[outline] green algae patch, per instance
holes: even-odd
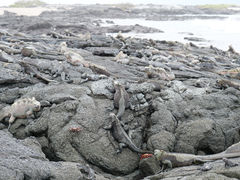
[[[227,9],[232,7],[236,7],[236,5],[230,4],[206,4],[204,5],[200,5],[197,7],[204,9],[211,9],[220,10]]]
[[[38,0],[20,0],[18,1],[8,7],[17,8],[22,8],[35,7],[42,6],[46,5],[46,3],[42,1]]]

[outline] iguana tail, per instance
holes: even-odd
[[[135,152],[143,154],[147,153],[152,154],[154,153],[152,151],[144,150],[141,149],[136,146],[136,145],[132,143],[128,145],[129,149],[130,149]]]
[[[231,158],[240,157],[240,152],[236,152],[232,153],[222,153],[210,155],[202,156],[198,156],[200,159],[205,160],[216,160],[224,158]]]
[[[144,154],[148,153],[149,154],[153,154],[153,152],[152,151],[144,150],[140,149],[136,147],[137,148],[129,148],[132,150],[138,153]]]

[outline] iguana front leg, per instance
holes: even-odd
[[[115,145],[113,137],[111,136],[111,132],[109,130],[107,133],[107,136],[110,142],[110,145],[111,143],[115,150],[116,148],[117,150],[117,146]]]
[[[102,128],[106,130],[111,130],[112,126],[112,124],[109,125],[105,126]]]
[[[162,171],[168,168],[171,169],[172,169],[172,162],[169,160],[164,160],[160,163],[162,163],[162,167],[161,171]]]
[[[112,128],[112,124],[111,124],[107,126],[102,127],[104,128],[103,129],[107,130],[107,136],[110,142],[111,145],[112,143],[112,145],[118,154],[119,151],[117,145],[115,145],[115,143],[113,142],[115,142],[112,136],[111,137],[111,132],[110,131]]]
[[[110,142],[116,151],[117,154],[122,152],[122,149],[127,146],[126,145],[125,143],[119,143],[118,146],[119,147],[117,147],[113,138],[111,135],[110,131],[108,131],[107,135]]]
[[[225,164],[225,168],[228,168],[238,166],[238,163],[235,163],[226,158],[222,158],[222,160],[223,160]]]
[[[33,110],[31,109],[30,109],[26,111],[26,115],[27,117],[33,114]]]
[[[10,129],[11,125],[14,121],[16,119],[12,114],[9,120],[9,122],[8,131]]]
[[[119,143],[119,150],[118,148],[117,153],[121,153],[123,148],[128,146],[124,143]]]

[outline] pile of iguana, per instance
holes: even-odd
[[[121,121],[120,120],[120,119],[123,115],[125,111],[125,108],[129,107],[129,96],[124,86],[119,83],[118,81],[115,81],[113,82],[115,90],[114,99],[114,106],[119,109],[117,115],[116,115],[113,113],[110,114],[111,119],[111,123],[110,126],[104,128],[104,129],[109,130],[112,134],[113,138],[119,143],[119,148],[117,152],[118,153],[120,153],[123,147],[128,147],[133,151],[139,153],[152,153],[154,152],[142,150],[137,147],[132,141],[124,129]],[[109,139],[113,145],[115,144],[111,141],[111,139],[109,135]]]

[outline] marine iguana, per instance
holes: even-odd
[[[160,161],[162,165],[162,169],[168,168],[179,167],[186,166],[194,164],[197,164],[199,162],[199,158],[198,160],[195,155],[190,154],[176,153],[170,153],[163,150],[159,150],[157,149],[155,150],[154,151],[154,155],[158,161]],[[200,163],[207,162],[208,161],[201,161],[200,159]],[[165,167],[166,166],[168,167]]]
[[[225,168],[228,168],[238,166],[238,163],[235,163],[226,158],[224,158],[222,159],[225,164]]]
[[[66,42],[62,42],[59,47],[60,48],[60,52],[63,53],[63,54],[66,58],[68,63],[70,63],[72,65],[76,66],[81,64],[85,67],[89,67],[89,64],[80,54],[73,51],[67,47],[67,43]]]
[[[84,165],[77,164],[77,166],[80,170],[83,175],[83,179],[86,180],[96,180],[96,178],[95,171],[91,168],[90,167],[88,164]]]
[[[210,155],[197,155],[181,153],[177,153],[165,152],[164,150],[160,150],[156,149],[155,151],[154,149],[154,156],[155,156],[157,160],[161,162],[163,166],[166,166],[170,168],[186,166],[194,164],[200,164],[206,162],[212,161],[224,158],[229,158],[240,157],[240,151],[238,152],[226,153],[226,151],[225,151],[221,153]]]
[[[124,87],[125,86],[122,86],[119,82],[115,81],[112,83],[114,83],[114,87],[116,92],[115,91],[114,98],[114,105],[117,109],[118,108],[117,118],[119,118],[120,119],[123,115],[125,111],[126,110],[124,109],[129,107],[129,96],[127,92]]]
[[[145,67],[145,71],[147,74],[147,75],[150,79],[153,78],[160,78],[161,80],[165,80],[170,81],[175,79],[175,76],[173,72],[169,71],[167,72],[164,68],[158,67],[153,67],[152,65],[148,65],[150,66]]]
[[[32,67],[30,63],[23,61],[19,61],[19,65],[20,63],[21,67],[22,65],[26,73],[31,75],[32,76],[36,76],[36,78],[37,78],[44,81],[44,82],[48,83],[52,82],[57,83],[57,81],[53,80],[47,78],[40,74],[42,73],[38,72],[36,71],[38,70],[36,70]]]
[[[15,120],[17,118],[25,118],[28,116],[32,115],[34,111],[39,111],[41,107],[41,106],[40,102],[35,99],[35,97],[31,97],[33,98],[24,98],[16,100],[11,106],[7,106],[3,108],[0,112],[0,121],[6,117],[10,117],[9,122],[9,124],[8,129],[9,129],[11,125]]]
[[[111,125],[108,127],[103,128],[111,131],[112,135],[114,138],[119,144],[119,151],[118,149],[117,153],[120,153],[122,149],[122,148],[127,146],[133,151],[139,153],[151,153],[153,152],[149,151],[142,150],[137,147],[136,146],[129,137],[123,128],[120,121],[114,113],[110,113],[111,121]]]
[[[225,88],[232,87],[238,90],[240,90],[240,84],[234,81],[229,80],[225,79],[218,79],[217,81],[216,79],[216,84],[221,88]]]

